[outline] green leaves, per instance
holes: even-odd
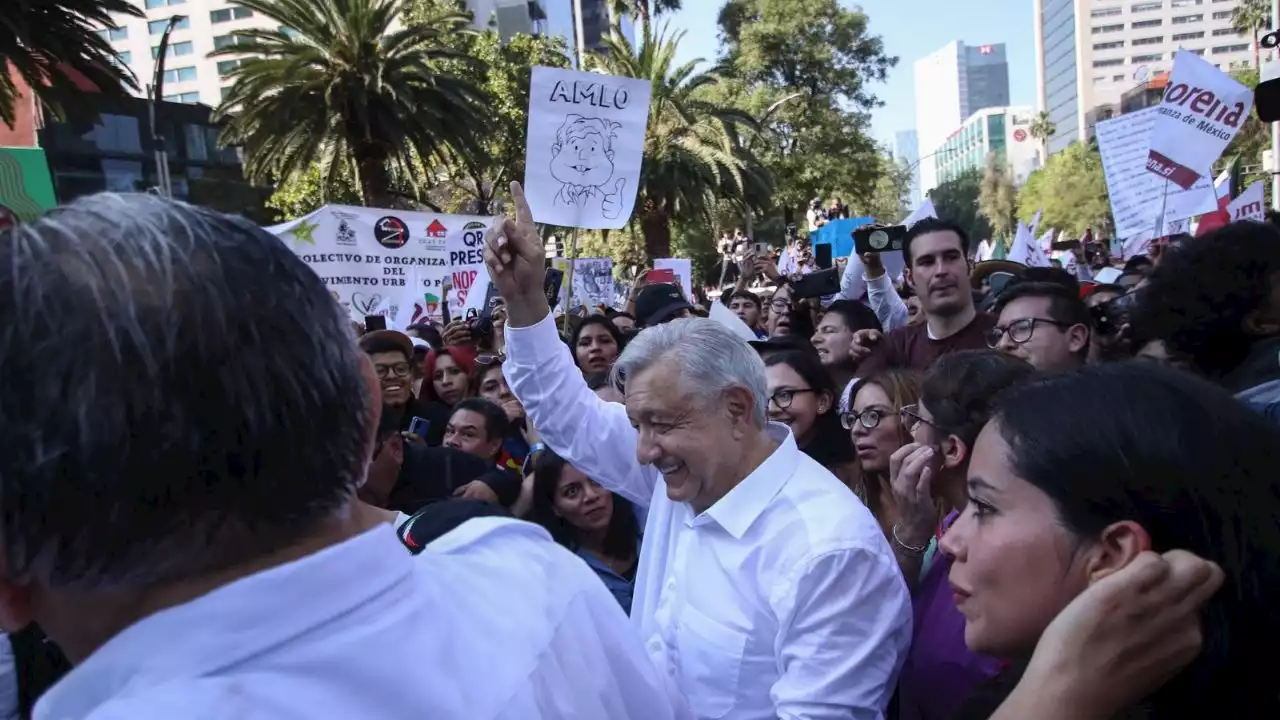
[[[965,172],[955,179],[941,184],[928,192],[928,196],[933,202],[939,217],[946,218],[956,223],[965,229],[974,246],[980,241],[992,237],[992,230],[988,222],[979,214],[979,200],[983,175],[976,169]]]
[[[468,15],[455,12],[438,14],[428,24],[408,24],[392,30],[408,6],[407,0],[241,0],[241,4],[291,30],[236,30],[240,42],[213,55],[249,55],[231,74],[235,82],[217,114],[226,122],[223,142],[244,147],[246,176],[259,181],[291,177],[318,163],[326,184],[345,172],[355,172],[366,205],[393,205],[389,179],[396,173],[416,184],[423,162],[441,161],[450,156],[470,157],[478,153],[486,126],[485,93],[456,69],[475,62],[450,46],[446,40],[471,33]]]
[[[98,34],[98,28],[114,26],[113,13],[134,17],[143,17],[142,10],[128,0],[11,0],[0,15],[0,54],[57,118],[65,117],[70,109],[94,118],[96,113],[83,90],[67,75],[66,68],[82,76],[107,95],[124,96],[127,89],[138,89],[136,79],[120,61],[108,41]],[[20,92],[9,72],[0,72],[0,121],[11,127],[16,120],[15,107]]]
[[[1018,193],[1017,217],[1027,223],[1037,211],[1043,209],[1040,227],[1066,231],[1070,235],[1080,236],[1088,227],[1093,227],[1098,237],[1109,237],[1112,219],[1100,155],[1093,144],[1077,142],[1049,158],[1046,166],[1031,175]]]
[[[1016,191],[1013,185],[1011,174],[1003,155],[993,152],[987,156],[979,191],[978,206],[980,215],[988,222],[994,235],[1001,238],[1011,237],[1015,222],[1014,215],[1016,200]]]

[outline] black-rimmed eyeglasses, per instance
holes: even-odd
[[[1006,326],[995,326],[986,332],[985,338],[989,347],[996,350],[1006,332],[1015,344],[1022,344],[1028,342],[1033,336],[1035,328],[1038,324],[1046,324],[1062,328],[1070,327],[1072,323],[1066,323],[1044,318],[1023,318],[1010,323]]]
[[[770,401],[780,409],[786,409],[790,407],[796,395],[804,393],[812,393],[816,391],[810,388],[804,389],[780,389],[774,392],[770,397]]]

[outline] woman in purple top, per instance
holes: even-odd
[[[949,720],[975,689],[998,672],[1002,664],[994,658],[978,655],[965,648],[965,619],[956,609],[948,580],[952,558],[937,552],[926,567],[926,554],[967,503],[966,476],[972,446],[991,413],[991,401],[997,393],[1033,375],[1033,369],[1028,363],[994,351],[959,351],[939,358],[924,378],[919,404],[902,408],[902,421],[914,440],[893,454],[890,464],[890,478],[901,516],[892,529],[891,541],[907,582],[913,588],[914,638],[899,681],[899,720]]]

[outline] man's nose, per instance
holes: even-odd
[[[650,465],[654,463],[662,457],[662,453],[661,449],[648,431],[642,429],[639,433],[637,441],[636,452],[638,463],[642,465]]]

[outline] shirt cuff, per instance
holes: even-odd
[[[872,290],[876,290],[882,292],[889,292],[892,288],[892,282],[887,272],[876,278],[867,278],[864,274],[863,279],[867,283],[868,293]]]
[[[506,354],[509,359],[521,364],[539,364],[564,352],[565,346],[558,333],[553,315],[549,312],[544,318],[532,325],[525,327],[507,327],[504,333]]]

